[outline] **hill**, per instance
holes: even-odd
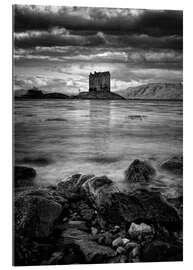
[[[40,90],[35,89],[31,89],[24,92],[20,92],[23,90],[20,90],[16,91],[15,96],[16,99],[67,99],[70,97],[66,95],[61,93],[44,93]],[[18,92],[20,93],[17,93]]]
[[[167,100],[183,100],[183,84],[181,83],[152,83],[148,84],[135,87],[130,87],[124,90],[117,91],[116,93],[117,93],[127,99],[140,99]]]

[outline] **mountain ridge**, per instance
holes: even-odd
[[[180,83],[151,83],[138,86],[134,87],[130,87],[126,89],[117,91],[115,92],[127,99],[137,99],[158,100],[183,100],[183,84],[179,82]]]

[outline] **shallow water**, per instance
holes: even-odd
[[[31,166],[35,168],[37,172],[36,183],[40,185],[54,184],[61,179],[78,172],[100,175],[107,175],[113,179],[118,185],[120,189],[127,189],[127,185],[124,181],[124,171],[135,158],[149,160],[157,169],[157,174],[156,178],[152,184],[152,188],[157,189],[169,196],[177,196],[182,193],[182,176],[169,174],[159,169],[159,165],[161,162],[174,154],[182,153],[183,127],[183,111],[182,102],[151,101],[128,101],[66,100],[26,100],[26,101],[15,101],[15,163]]]

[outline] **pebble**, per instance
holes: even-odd
[[[95,227],[91,227],[91,232],[94,237],[98,232],[98,231]]]
[[[129,234],[132,239],[137,238],[140,240],[141,240],[144,235],[151,234],[153,233],[152,227],[144,223],[141,223],[140,225],[133,223],[130,226],[130,227],[128,231]]]
[[[67,222],[68,220],[67,216],[66,218],[65,216],[63,219],[63,222]]]
[[[127,242],[129,243],[125,244],[125,246],[124,246],[126,250],[130,250],[136,247],[137,245],[138,247],[138,244],[134,242]]]
[[[125,245],[130,242],[130,240],[126,238],[123,238],[122,241],[123,241],[123,245]]]
[[[98,242],[99,244],[103,244],[104,240],[104,236],[100,236],[102,237],[99,237]]]
[[[112,243],[112,246],[115,247],[117,247],[123,245],[123,242],[121,237],[116,238]]]
[[[112,228],[111,232],[112,230],[112,233],[116,233],[120,231],[120,226],[116,225]]]

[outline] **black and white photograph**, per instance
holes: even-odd
[[[84,6],[28,5],[19,4],[12,6],[13,36],[12,74],[13,96],[13,260],[13,266],[25,266],[130,263],[183,261],[183,10],[123,8]]]

